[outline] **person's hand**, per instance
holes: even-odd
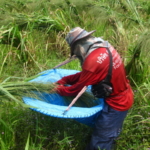
[[[50,89],[50,93],[57,93],[59,87],[60,88],[64,86],[65,85],[60,84],[56,82],[54,83],[53,84],[54,87],[51,91]]]

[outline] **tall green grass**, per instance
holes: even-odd
[[[18,81],[20,77],[24,79],[36,75],[40,72],[52,68],[70,56],[69,48],[65,40],[65,36],[70,29],[76,26],[80,26],[88,31],[93,30],[97,31],[92,35],[102,37],[112,43],[121,55],[126,67],[127,74],[132,84],[135,99],[134,106],[130,109],[126,120],[125,121],[123,130],[120,137],[117,140],[117,150],[147,150],[150,146],[150,137],[149,133],[150,127],[150,104],[149,100],[150,96],[150,78],[149,73],[150,69],[149,64],[149,28],[150,2],[146,0],[95,0],[87,0],[83,1],[75,0],[33,0],[29,1],[19,0],[15,1],[11,0],[0,0],[0,65],[0,82],[2,82],[6,79],[10,79],[10,81]],[[47,150],[51,149],[56,150],[80,150],[84,149],[89,140],[92,129],[84,125],[78,123],[73,120],[54,118],[34,112],[27,108],[22,107],[13,101],[9,102],[4,100],[0,102],[0,149],[5,150],[11,149],[16,150],[20,150],[20,148],[27,150],[39,150],[43,149]],[[60,68],[81,70],[81,68],[78,60],[75,60],[70,63]]]

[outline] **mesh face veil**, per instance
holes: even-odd
[[[80,40],[75,43],[73,49],[72,47],[73,54],[74,56],[75,54],[80,61],[81,65],[81,67],[86,57],[94,50],[99,47],[102,47],[103,40],[101,38],[91,37],[93,36],[89,36],[85,38]]]

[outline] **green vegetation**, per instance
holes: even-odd
[[[8,81],[15,82],[22,80],[28,80],[42,71],[52,68],[69,57],[69,48],[65,40],[65,36],[70,29],[77,26],[84,28],[89,31],[96,30],[94,35],[102,37],[110,42],[118,51],[121,55],[123,59],[128,77],[130,80],[135,96],[135,101],[134,105],[130,110],[124,124],[124,128],[117,142],[117,150],[148,150],[150,147],[150,76],[150,55],[149,51],[150,43],[150,1],[146,0],[73,0],[0,0],[0,65],[0,91],[3,83]],[[89,140],[92,129],[84,125],[69,119],[62,119],[54,118],[40,114],[18,104],[14,101],[19,97],[10,97],[9,101],[0,96],[0,150],[18,150],[22,149],[29,150],[81,150],[85,148],[86,144]],[[80,65],[77,59],[62,67],[63,68],[80,70]]]

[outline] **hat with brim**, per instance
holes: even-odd
[[[87,31],[79,27],[75,27],[77,28],[73,28],[68,34],[66,38],[67,43],[70,45],[71,49],[71,57],[73,54],[73,46],[75,42],[86,37],[90,35],[94,32],[96,31],[94,30],[90,32],[87,32]]]

